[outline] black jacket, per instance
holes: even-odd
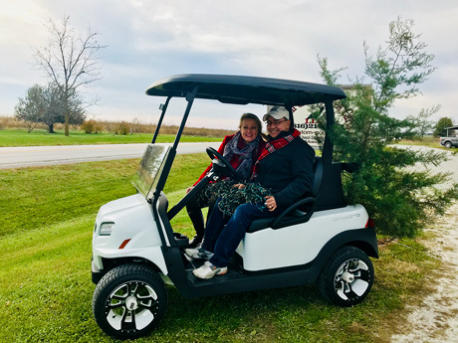
[[[259,162],[257,173],[258,174],[255,181],[260,183],[264,187],[270,189],[276,201],[279,210],[285,209],[301,198],[307,193],[311,193],[312,189],[313,175],[313,165],[315,153],[313,149],[303,140],[299,137],[297,137],[286,146],[268,155]]]

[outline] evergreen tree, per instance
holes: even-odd
[[[367,44],[363,44],[366,58],[365,75],[370,81],[370,85],[357,83],[346,99],[336,104],[336,110],[340,117],[331,134],[335,145],[335,159],[345,161],[358,163],[360,169],[351,175],[345,174],[343,178],[345,193],[350,203],[360,203],[364,205],[375,220],[379,232],[395,236],[413,236],[419,232],[432,214],[442,214],[453,199],[458,199],[458,184],[446,189],[437,187],[449,178],[446,174],[432,174],[427,170],[421,171],[414,167],[418,162],[424,165],[437,164],[446,159],[445,154],[433,152],[423,152],[392,148],[389,144],[410,133],[412,128],[412,122],[408,120],[400,120],[390,117],[389,111],[395,100],[415,96],[419,91],[418,87],[435,70],[432,65],[433,55],[425,52],[426,44],[419,41],[420,36],[413,32],[413,21],[399,19],[389,24],[389,37],[386,48],[379,48],[375,56],[370,56]],[[342,69],[334,71],[329,70],[327,59],[318,57],[322,78],[330,85],[336,85]]]

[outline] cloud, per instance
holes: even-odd
[[[417,113],[425,105],[431,106],[440,100],[444,113],[452,113],[458,106],[454,96],[458,89],[458,71],[456,67],[457,45],[453,44],[458,27],[458,4],[451,0],[432,2],[427,0],[409,1],[388,0],[383,2],[362,0],[344,1],[314,1],[288,0],[273,2],[254,0],[233,0],[229,2],[174,0],[165,1],[117,0],[83,0],[75,2],[44,0],[20,0],[3,4],[0,16],[0,51],[2,55],[0,90],[10,88],[7,92],[0,94],[0,113],[12,112],[12,97],[22,96],[33,83],[45,81],[41,73],[33,68],[31,47],[43,46],[48,36],[43,24],[50,17],[57,21],[70,14],[72,23],[81,35],[90,28],[99,34],[100,42],[109,46],[99,53],[103,79],[83,89],[86,95],[99,98],[98,105],[90,108],[92,114],[104,119],[141,115],[147,117],[151,114],[151,103],[155,106],[162,100],[144,96],[144,90],[154,81],[173,74],[194,73],[244,74],[321,82],[317,62],[317,54],[328,58],[331,69],[349,67],[343,72],[344,81],[364,73],[363,41],[367,41],[373,53],[385,41],[388,34],[388,23],[398,16],[414,19],[416,32],[420,32],[430,51],[436,55],[435,63],[439,68],[422,87],[423,96],[397,103],[394,113]],[[213,125],[210,107],[197,116],[205,124]],[[229,125],[225,122],[215,120],[214,124]]]

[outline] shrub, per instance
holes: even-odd
[[[116,134],[126,135],[130,133],[132,133],[131,130],[130,125],[128,122],[122,121],[118,126],[116,130]]]
[[[96,131],[95,126],[96,128],[96,121],[91,119],[83,122],[80,127],[86,134],[91,134],[95,132]]]
[[[42,123],[36,123],[28,122],[11,117],[1,116],[0,119],[0,125],[4,128],[25,128],[29,130],[37,128],[38,129],[46,129],[46,125]],[[222,136],[233,134],[234,130],[203,128],[189,127],[185,127],[184,131],[184,135],[201,136],[224,137]],[[109,132],[119,134],[119,128],[121,124],[120,122],[102,121],[93,120],[95,125],[92,133]],[[127,132],[132,133],[153,133],[156,128],[155,124],[140,123],[137,119],[134,119],[132,123],[127,123],[129,127]],[[161,134],[176,134],[179,126],[169,125],[162,125],[161,130]],[[83,126],[72,124],[70,126],[70,130],[77,130],[79,129],[84,131]],[[64,129],[64,124],[60,123],[56,123],[54,126],[55,129],[60,130]]]

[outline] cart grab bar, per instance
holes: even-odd
[[[290,206],[285,210],[273,221],[272,226],[273,229],[278,229],[282,220],[289,214],[293,211],[304,205],[310,205],[310,209],[305,213],[304,218],[304,222],[308,221],[312,215],[314,211],[313,206],[315,203],[316,198],[314,197],[309,197],[302,199]]]

